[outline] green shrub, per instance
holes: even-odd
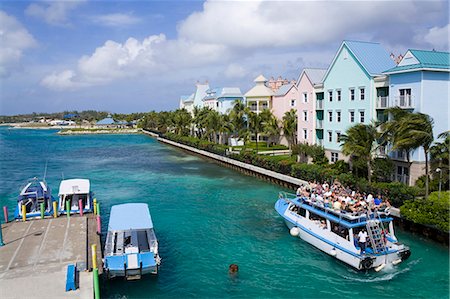
[[[390,160],[387,156],[386,158],[375,158],[372,162],[372,177],[374,181],[381,182],[391,182],[391,176],[393,172],[394,168],[394,164],[391,159]]]
[[[295,163],[292,167],[291,176],[304,180],[309,181],[317,181],[321,182],[326,181],[332,181],[337,178],[338,174],[335,170],[329,169],[323,166],[315,164]]]
[[[450,193],[450,192],[450,191],[441,192],[440,197],[438,192],[432,192],[427,199],[420,198],[406,201],[400,208],[401,214],[403,217],[416,223],[433,226],[445,232],[449,231]]]

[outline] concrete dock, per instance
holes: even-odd
[[[100,238],[96,232],[96,220],[94,214],[87,214],[82,217],[73,214],[69,219],[64,214],[57,218],[52,218],[29,220],[25,222],[17,221],[2,224],[4,246],[0,247],[0,298],[93,298],[94,294],[93,288],[92,261],[91,244],[97,244],[97,263],[100,273],[102,267]],[[79,271],[79,288],[74,291],[65,292],[67,269],[68,264],[76,264]]]

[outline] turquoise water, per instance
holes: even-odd
[[[411,247],[412,254],[410,259],[394,268],[386,269],[379,273],[357,272],[302,241],[292,237],[273,207],[281,187],[239,173],[159,143],[144,135],[60,136],[49,130],[23,130],[0,128],[0,174],[1,178],[0,191],[1,204],[13,209],[19,187],[28,177],[43,176],[46,161],[48,161],[47,180],[56,195],[61,178],[85,177],[91,180],[92,188],[101,204],[104,233],[111,205],[127,202],[144,202],[149,204],[156,232],[160,242],[160,254],[163,260],[158,276],[130,282],[116,280],[103,283],[102,296],[114,298],[187,298],[191,297],[210,298],[329,298],[334,297],[449,298],[449,248],[397,229],[398,238]],[[235,277],[228,276],[228,266],[232,263],[239,264],[239,275]]]

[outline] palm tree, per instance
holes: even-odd
[[[256,139],[256,152],[258,152],[258,134],[262,132],[263,130],[263,120],[260,114],[255,113],[249,110],[247,114],[248,118],[248,126],[251,133],[253,133]]]
[[[425,158],[425,198],[428,198],[429,188],[429,160],[428,156],[431,145],[434,141],[433,132],[433,119],[429,115],[421,113],[410,113],[400,121],[395,134],[396,138],[393,141],[393,149],[402,148],[408,148],[417,149],[415,148],[423,147]]]
[[[381,132],[380,139],[381,143],[390,143],[391,145],[395,144],[397,139],[399,139],[399,132],[398,128],[400,127],[401,122],[412,113],[399,107],[394,107],[389,109],[385,110],[385,112],[388,116],[388,121],[380,124]],[[398,143],[394,150],[397,150],[406,152],[406,157],[408,162],[410,162],[410,155],[411,151],[415,149],[415,148],[405,144],[401,145]]]
[[[436,142],[430,149],[430,163],[431,173],[438,176],[438,180],[442,177],[442,182],[444,186],[448,191],[449,185],[449,179],[450,143],[450,131],[446,131],[438,135],[438,139],[445,139],[441,142]]]
[[[222,144],[223,142],[223,137],[227,137],[228,134],[232,132],[233,129],[228,115],[226,114],[221,114],[219,120],[219,125],[218,129],[219,135],[219,144]]]
[[[272,140],[277,144],[278,144],[280,135],[281,133],[281,129],[278,122],[278,120],[271,112],[271,114],[268,119],[265,120],[263,132],[267,135],[268,139],[267,140],[267,146],[269,146],[269,141]]]
[[[290,151],[292,149],[292,145],[295,145],[297,140],[297,119],[296,110],[294,109],[289,110],[291,111],[286,112],[282,119],[283,133],[286,138],[288,142],[289,147]]]
[[[246,119],[246,112],[245,105],[239,100],[234,101],[234,105],[229,114],[229,118],[232,126],[235,137],[239,136],[244,135],[247,128]]]
[[[179,135],[187,135],[190,126],[192,122],[192,117],[190,113],[185,109],[184,108],[182,109],[177,109],[173,114],[172,121],[175,128],[175,133]]]
[[[205,125],[206,131],[209,137],[210,141],[217,143],[217,133],[220,129],[220,113],[214,110],[207,110],[207,112],[205,115]]]
[[[371,183],[372,167],[372,157],[378,147],[377,142],[378,137],[379,139],[379,133],[375,124],[371,123],[372,124],[358,124],[354,126],[349,128],[346,132],[347,133],[340,136],[342,151],[345,155],[356,157],[365,160],[367,165],[368,173],[368,180],[369,184]]]

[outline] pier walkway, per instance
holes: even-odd
[[[15,221],[2,224],[4,246],[0,247],[0,298],[93,298],[93,275],[89,270],[92,266],[90,244],[97,244],[97,257],[99,268],[101,268],[101,253],[100,238],[96,233],[96,220],[93,214],[88,214],[82,217],[73,214],[70,218],[63,216],[56,218],[37,219],[24,221]],[[67,269],[68,264],[76,264],[79,271],[79,288],[74,291],[65,292]]]

